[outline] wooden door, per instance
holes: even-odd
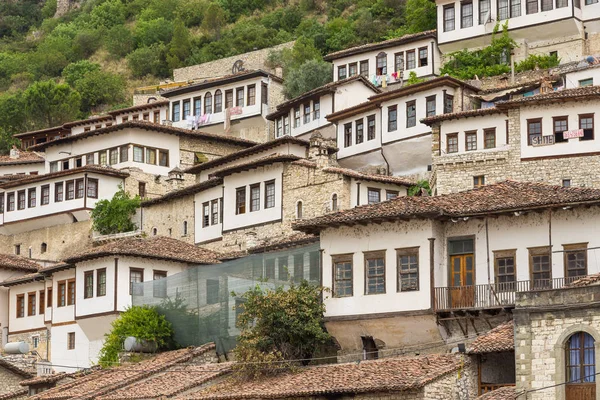
[[[455,255],[450,257],[451,271],[451,302],[452,308],[467,308],[474,307],[475,303],[474,278],[474,259],[473,254],[464,254],[460,255]]]
[[[594,382],[592,383],[575,383],[567,384],[565,388],[566,400],[596,400],[596,383]]]

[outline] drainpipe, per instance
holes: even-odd
[[[383,149],[383,110],[381,106],[380,107],[380,125],[379,123],[380,129],[380,150],[382,157],[384,160],[386,164],[386,175],[390,175],[390,167],[389,163],[384,154]]]
[[[486,216],[485,221],[486,242],[486,248],[487,268],[487,273],[488,285],[492,284],[491,283],[491,276],[490,257],[489,236],[488,223],[488,219]]]
[[[549,253],[548,251],[549,257],[549,261],[550,271],[552,272],[553,265],[552,252],[552,209],[549,210],[548,222],[549,248]]]
[[[434,246],[435,238],[429,238],[429,246],[430,268],[430,293],[431,309],[435,311],[435,285],[434,272],[435,268],[434,253]]]
[[[356,206],[359,206],[360,204],[360,187],[361,183],[359,182],[356,183],[357,191],[357,201]]]

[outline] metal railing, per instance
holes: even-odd
[[[468,309],[481,309],[511,307],[515,305],[516,293],[541,290],[560,289],[578,279],[582,278],[582,276],[575,277],[533,280],[499,283],[485,284],[466,286],[440,287],[435,288],[435,298],[434,305],[436,311]]]

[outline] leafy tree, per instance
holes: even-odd
[[[134,33],[135,42],[138,47],[150,46],[156,43],[168,43],[172,40],[174,26],[172,22],[161,17],[153,20],[143,21],[138,21],[135,28]]]
[[[99,64],[91,62],[87,60],[82,60],[75,63],[69,64],[62,72],[62,76],[68,84],[74,87],[79,80],[83,78],[88,74],[94,72],[100,71],[101,67]]]
[[[325,62],[321,60],[309,60],[296,69],[289,71],[284,82],[284,92],[287,98],[293,98],[301,94],[330,82],[331,82],[332,78],[331,64]]]
[[[251,378],[264,373],[271,373],[291,365],[293,360],[304,360],[300,364],[307,365],[314,352],[330,340],[330,336],[324,329],[322,320],[325,309],[320,299],[323,289],[304,281],[297,285],[292,283],[287,290],[280,286],[275,289],[262,289],[259,285],[241,295],[244,301],[242,312],[236,324],[241,331],[234,353],[238,362],[236,367],[242,376]]]
[[[225,26],[226,22],[226,13],[220,5],[216,3],[211,3],[207,9],[202,23],[202,29],[219,40],[221,35],[221,29]]]
[[[31,121],[34,128],[45,128],[59,125],[72,120],[76,119],[81,103],[81,96],[67,84],[58,84],[53,80],[39,81],[28,87],[23,94],[23,99],[28,117]]]
[[[94,71],[86,74],[80,79],[76,81],[75,86],[76,90],[81,94],[82,101],[81,108],[82,112],[89,113],[94,109],[101,105],[122,103],[125,99],[124,86],[124,79],[117,75],[111,73],[99,71]]]
[[[92,27],[97,28],[112,28],[113,26],[122,25],[125,23],[125,16],[126,10],[124,5],[121,0],[107,0],[91,9],[89,21]]]
[[[147,75],[153,75],[159,77],[165,77],[169,74],[164,60],[165,54],[165,44],[155,44],[151,46],[139,48],[128,55],[127,58],[128,64],[134,77],[143,77]]]
[[[170,70],[183,66],[185,61],[191,53],[191,44],[189,34],[189,32],[181,20],[177,20],[174,25],[173,39],[171,41],[166,59]]]
[[[283,30],[290,32],[294,32],[302,20],[302,14],[297,6],[278,9],[264,16],[261,20],[261,24],[270,29]]]
[[[93,221],[93,229],[97,232],[102,235],[133,231],[138,228],[131,219],[140,205],[141,201],[139,195],[132,198],[129,193],[124,191],[122,187],[118,187],[120,189],[116,192],[111,200],[104,199],[97,202],[91,214]]]
[[[286,48],[279,51],[274,51],[269,54],[268,59],[269,63],[273,66],[283,67],[284,72],[295,69],[296,69],[305,62],[309,60],[320,60],[322,59],[320,51],[315,47],[312,39],[301,36],[295,41],[294,46],[290,49]]]
[[[117,25],[108,30],[104,36],[104,45],[108,51],[113,57],[118,58],[124,57],[134,49],[135,41],[131,31],[126,25]]]
[[[73,49],[75,57],[79,59],[84,59],[90,57],[100,47],[101,43],[101,38],[100,31],[96,30],[86,29],[78,32],[73,41]]]
[[[208,7],[208,0],[188,0],[184,2],[180,2],[176,9],[176,16],[184,22],[185,26],[189,27],[200,26],[203,22],[207,7]]]
[[[406,86],[423,82],[426,80],[422,78],[418,78],[415,72],[414,71],[410,71],[408,79],[404,82]]]
[[[42,18],[46,19],[51,18],[56,14],[57,8],[57,0],[46,0],[41,10],[41,12]]]
[[[423,191],[425,191],[430,197],[432,193],[432,191],[428,180],[421,180],[416,183],[416,185],[412,186],[408,189],[408,196],[420,196]]]
[[[328,22],[325,26],[327,37],[326,42],[327,50],[328,52],[340,50],[350,47],[356,42],[356,36],[352,24],[352,22],[344,18],[338,17]]]
[[[326,41],[327,39],[327,33],[323,24],[319,23],[316,19],[312,18],[304,18],[296,30],[295,33],[300,40],[300,37],[304,37],[308,39],[312,39],[315,47],[324,55],[328,52]]]
[[[545,55],[543,54],[539,55],[531,54],[524,60],[516,64],[515,69],[516,72],[521,72],[530,70],[534,70],[536,67],[542,69],[546,69],[555,67],[559,65],[560,61],[556,55]]]
[[[410,34],[435,29],[437,24],[436,3],[428,0],[407,0],[405,7],[405,25],[402,26],[392,31],[388,34],[387,38],[393,38],[400,37],[406,34]]]
[[[112,366],[119,363],[119,356],[124,342],[127,337],[134,337],[141,341],[151,342],[156,344],[159,350],[162,350],[175,348],[173,337],[174,332],[171,324],[165,319],[164,315],[159,314],[156,308],[147,306],[132,306],[124,311],[112,324],[111,331],[105,335],[105,342],[99,354],[99,364],[104,368]]]

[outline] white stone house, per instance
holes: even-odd
[[[9,155],[0,156],[0,180],[17,179],[24,177],[24,175],[34,175],[44,173],[45,169],[45,164],[43,155],[33,152],[22,151],[15,148],[12,148]]]
[[[400,84],[413,72],[419,77],[429,77],[437,75],[440,67],[441,57],[436,41],[436,32],[433,30],[404,36],[380,42],[353,47],[328,54],[323,58],[333,64],[334,72],[334,81],[342,80],[357,75],[362,75],[375,85],[384,87],[395,84]]]
[[[455,335],[449,321],[455,312],[469,312],[471,317],[460,321],[460,327],[465,338],[482,330],[484,320],[475,317],[491,309],[488,319],[515,306],[515,293],[537,289],[552,289],[564,286],[579,277],[600,272],[600,266],[596,261],[599,191],[595,189],[569,188],[541,184],[506,181],[469,191],[434,197],[401,197],[385,202],[327,215],[296,223],[295,228],[306,233],[320,233],[324,286],[333,290],[325,299],[327,328],[340,344],[343,354],[353,353],[369,345],[390,349],[431,342],[443,345],[442,339]]]
[[[355,75],[348,78],[332,82],[318,88],[309,91],[295,98],[284,102],[278,105],[277,110],[266,116],[268,120],[275,121],[275,138],[287,135],[308,139],[313,131],[318,130],[323,137],[335,139],[335,127],[325,118],[330,114],[356,105],[367,100],[368,97],[381,92],[364,75]]]

